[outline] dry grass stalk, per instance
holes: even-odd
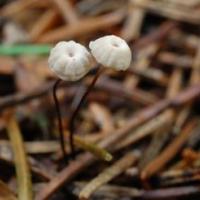
[[[173,114],[172,120],[171,123],[168,124],[168,126],[161,126],[153,135],[153,137],[149,146],[145,151],[144,155],[141,159],[139,163],[139,169],[141,170],[159,154],[162,148],[169,137],[170,133],[173,123],[172,123],[175,117],[175,112],[173,109],[170,108],[164,112],[172,112]],[[174,69],[169,81],[168,86],[166,93],[166,98],[168,98],[170,99],[177,95],[180,90],[182,81],[182,71],[179,69]]]
[[[78,21],[78,17],[76,13],[69,0],[52,0],[53,2],[56,6],[62,15],[66,23],[72,24],[77,22]]]
[[[116,199],[122,198],[127,196],[132,198],[139,197],[141,193],[142,192],[135,188],[133,188],[125,187],[121,186],[106,184],[107,185],[102,185],[98,190],[93,193],[94,198],[97,197],[101,197],[105,195],[106,197],[110,197]],[[82,189],[87,183],[88,182],[84,182],[80,181],[82,182],[75,182],[75,185],[76,189]],[[77,195],[78,197],[78,193],[77,191]]]
[[[177,27],[177,23],[173,21],[166,21],[160,25],[158,29],[156,29],[149,34],[145,35],[147,36],[142,37],[136,41],[132,48],[136,51],[143,49],[146,49],[149,45],[159,43],[159,42],[164,40],[169,34],[172,30]]]
[[[148,45],[145,49],[141,49],[137,54],[136,58],[131,67],[130,71],[136,70],[137,72],[137,69],[140,69],[140,71],[144,71],[149,68],[150,62],[150,57],[151,57],[156,53],[158,49],[158,44],[156,43],[155,43]],[[131,90],[134,89],[135,89],[138,84],[139,84],[141,77],[139,77],[136,73],[135,75],[134,73],[130,75],[131,83],[131,84],[129,83],[130,86],[125,89]],[[126,87],[126,81],[124,84],[125,86]],[[128,82],[128,79],[127,80]]]
[[[114,124],[111,113],[109,111],[106,107],[97,103],[91,103],[89,107],[90,113],[91,111],[92,116],[96,122],[101,128],[102,132],[107,133],[112,131],[113,130],[115,129]]]
[[[176,96],[181,89],[182,85],[182,70],[177,68],[175,69],[174,70],[171,76],[168,87],[166,93],[166,97],[170,99]]]
[[[142,198],[140,199],[166,199],[183,198],[187,198],[194,195],[199,195],[200,193],[200,191],[199,186],[191,185],[193,186],[184,186],[168,188],[163,188],[152,190],[147,190],[143,191],[140,197]]]
[[[191,57],[190,56],[186,56],[175,54],[170,52],[164,51],[165,52],[161,52],[158,56],[158,59],[161,63],[176,66],[176,68],[190,68],[191,64],[192,66],[192,61],[193,61]]]
[[[171,131],[172,124],[171,124],[167,127],[162,127],[153,134],[152,137],[151,141],[149,145],[145,150],[144,154],[140,161],[138,165],[138,167],[140,171],[149,163],[159,154],[165,143],[169,137],[170,129]]]
[[[15,160],[15,164],[17,176],[18,192],[18,198],[21,200],[32,200],[33,198],[33,193],[32,186],[31,175],[24,146],[22,136],[19,128],[15,118],[12,116],[8,116],[7,119],[7,129],[8,133],[11,143],[13,150]]]
[[[84,200],[89,199],[90,197],[98,188],[107,183],[122,173],[134,163],[138,158],[139,156],[137,151],[137,153],[133,152],[130,153],[129,153],[124,156],[119,160],[111,166],[107,168],[96,177],[87,184],[81,191],[79,195],[79,199]]]
[[[52,31],[48,32],[39,38],[38,39],[36,42],[45,43],[50,43],[65,39],[65,40],[73,38],[87,34],[104,29],[111,26],[118,24],[124,17],[124,13],[121,9],[120,11],[116,11],[110,14],[106,14],[102,16],[84,19],[80,20],[76,23],[58,28]]]
[[[192,65],[192,70],[189,82],[190,85],[194,85],[199,83],[200,81],[200,43],[198,40],[199,45],[196,52],[196,57],[195,55],[194,61]],[[190,104],[186,106],[182,109],[177,117],[176,122],[174,126],[174,129],[175,133],[179,133],[181,129],[181,128],[185,122],[191,112],[192,101]]]
[[[161,70],[157,69],[150,68],[142,69],[138,67],[136,68],[132,68],[131,71],[132,72],[137,75],[147,79],[151,81],[156,83],[161,86],[167,86],[168,82],[168,78]],[[148,66],[149,64],[148,60],[147,62],[146,60],[147,64],[146,62],[145,66]]]
[[[200,193],[199,186],[184,186],[178,187],[168,188],[149,190],[139,190],[135,188],[117,186],[113,185],[105,185],[98,189],[99,190],[94,193],[94,197],[101,198],[105,196],[107,197],[105,198],[117,199],[121,198],[121,199],[125,198],[138,199],[167,199],[171,199],[183,197],[187,198],[191,195],[199,195]],[[86,183],[82,182],[76,182],[75,185],[76,187],[81,188]]]
[[[97,145],[99,144],[96,144],[91,141],[89,141],[84,138],[82,138],[78,136],[74,136],[74,142],[76,147],[82,150],[90,152],[93,155],[97,158],[105,161],[110,162],[113,158],[113,157],[109,152],[102,148]],[[61,159],[63,155],[60,149],[60,147],[56,153],[57,156],[55,156],[59,158],[57,159]],[[69,151],[69,146],[67,143],[66,150],[68,153]],[[65,131],[65,135],[69,137],[69,132]],[[105,135],[102,136],[105,137]]]
[[[55,152],[59,150],[60,146],[58,142],[54,141],[35,141],[31,142],[24,142],[26,152],[30,154],[42,154]],[[10,142],[3,140],[1,140],[0,143],[0,148],[5,148],[3,147],[11,148],[10,143]]]
[[[198,181],[199,183],[200,179],[199,172],[200,174],[199,168],[189,168],[187,167],[184,169],[170,170],[163,173],[159,176],[159,181],[161,186],[171,186],[179,184],[185,184]]]
[[[29,33],[29,36],[31,41],[35,41],[43,34],[47,31],[51,29],[54,25],[56,22],[58,18],[58,14],[54,9],[50,9],[48,10],[43,14],[42,15],[39,20],[36,21],[33,25]]]
[[[150,177],[163,168],[177,153],[181,148],[186,141],[187,141],[191,134],[193,129],[197,124],[197,120],[195,119],[194,119],[188,123],[180,134],[158,155],[156,159],[155,159],[146,166],[141,173],[141,178],[144,180]]]
[[[121,32],[121,37],[125,39],[127,41],[129,41],[137,39],[140,35],[143,22],[143,20],[146,14],[144,9],[135,7],[131,5],[131,1],[130,3],[128,13],[128,18]]]
[[[200,22],[200,18],[197,10],[189,9],[186,10],[182,9],[178,9],[171,6],[168,5],[170,4],[167,4],[161,1],[146,0],[138,1],[132,0],[135,6],[141,7],[141,8],[149,10],[151,12],[161,15],[170,19],[186,22],[194,24],[199,24]],[[193,15],[189,14],[193,11]]]
[[[125,138],[120,142],[115,145],[114,149],[121,149],[130,145],[132,145],[137,142],[143,139],[151,134],[154,134],[154,132],[164,126],[165,127],[172,123],[174,116],[174,112],[171,110],[167,110],[165,111],[153,119],[152,119],[132,132]]]
[[[199,141],[199,133],[200,125],[198,122],[198,124],[192,132],[193,132],[191,136],[187,142],[187,149],[184,149],[182,153],[182,157],[183,159],[177,162],[171,166],[170,165],[169,169],[174,170],[185,169],[192,166],[192,167],[196,167],[200,166],[199,163],[198,152],[196,152],[190,149],[191,148],[195,146]]]
[[[99,158],[105,161],[111,161],[113,157],[112,156],[109,152],[95,144],[87,141],[77,136],[74,136],[74,142],[76,146],[86,151],[88,151],[92,154],[98,158]],[[67,135],[69,134],[68,132]]]
[[[132,92],[124,87],[116,81],[109,78],[100,78],[96,84],[95,87],[108,92],[114,96],[119,97],[119,93],[120,94],[120,98],[123,98],[128,99],[134,102],[135,103],[137,103],[145,105],[150,105],[158,101],[158,97],[145,91],[137,88],[134,88],[134,91]],[[140,80],[138,79],[137,79],[138,81]]]
[[[44,2],[45,1],[34,0],[31,0],[27,1],[15,1],[9,4],[8,4],[1,9],[0,11],[0,15],[6,17],[11,17],[33,6],[38,5],[36,6],[41,5],[48,4],[47,0]]]

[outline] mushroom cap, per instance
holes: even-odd
[[[131,51],[126,41],[121,38],[114,35],[107,35],[109,36],[105,36],[98,39],[89,43],[89,47],[93,56],[94,56],[98,63],[99,63],[106,67],[115,69],[116,70],[126,70],[130,65],[132,57]]]
[[[86,48],[82,45],[73,41],[62,41],[58,43],[57,43],[54,48],[52,48],[49,56],[48,63],[50,68],[57,76],[63,80],[70,81],[76,81],[80,79],[88,73],[91,68],[91,63],[92,57],[91,55]]]

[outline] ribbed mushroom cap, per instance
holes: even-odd
[[[98,63],[99,63],[106,67],[115,69],[116,70],[126,70],[130,65],[132,57],[130,48],[129,47],[125,40],[124,40],[121,38],[114,35],[109,35],[100,38],[94,41],[92,41],[89,43],[89,47],[93,56],[94,56]]]
[[[91,55],[86,48],[82,45],[73,41],[62,41],[58,43],[57,43],[53,49],[52,47],[48,61],[49,66],[52,71],[60,78],[67,81],[76,81],[80,79],[88,73],[91,68],[91,61],[92,57]]]

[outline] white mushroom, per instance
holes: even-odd
[[[116,70],[125,70],[130,66],[132,55],[131,56],[131,51],[126,41],[119,37],[113,35],[109,35],[100,38],[94,41],[91,41],[89,45],[89,47],[93,56],[94,56],[98,63],[99,63],[106,67],[115,69]]]
[[[48,62],[50,68],[60,79],[68,81],[75,81],[80,79],[88,73],[91,68],[91,61],[92,57],[91,55],[86,48],[82,45],[73,41],[64,41],[57,43],[55,47],[51,50]]]

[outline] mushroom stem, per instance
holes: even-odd
[[[95,84],[99,77],[102,73],[104,69],[103,67],[98,66],[97,72],[94,77],[91,83],[87,88],[85,92],[81,98],[77,106],[71,116],[69,126],[69,132],[70,130],[69,138],[71,154],[71,157],[74,158],[75,156],[74,140],[73,137],[75,124],[75,120],[78,114],[88,95],[94,87]]]
[[[58,87],[62,80],[60,79],[58,79],[53,86],[53,95],[56,111],[58,122],[59,133],[60,141],[61,148],[63,155],[64,158],[67,158],[67,154],[65,148],[65,143],[63,129],[62,123],[61,114],[59,103],[56,92]]]

